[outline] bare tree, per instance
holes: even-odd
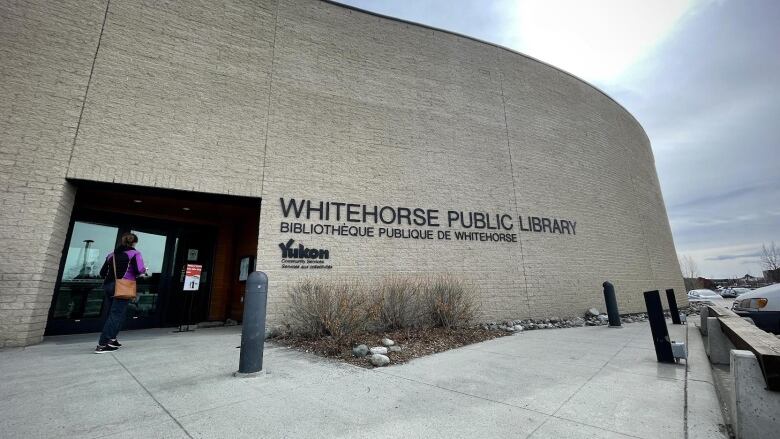
[[[698,281],[699,275],[698,266],[694,259],[689,255],[678,255],[679,264],[683,275],[685,287],[687,291],[701,287],[699,280]]]
[[[689,255],[678,255],[681,270],[684,278],[690,278],[695,279],[699,277],[698,266],[694,259]]]
[[[776,270],[780,268],[780,249],[776,246],[774,241],[768,246],[765,244],[762,245],[762,253],[760,257],[761,263],[763,269],[768,271],[772,271]]]

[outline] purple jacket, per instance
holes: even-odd
[[[141,253],[133,248],[121,247],[116,250],[122,253],[118,255],[116,262],[116,269],[118,273],[123,274],[122,279],[135,280],[137,277],[146,272],[146,270]],[[113,260],[114,252],[110,252],[107,256],[99,274],[108,281],[113,281],[114,277],[114,264]]]

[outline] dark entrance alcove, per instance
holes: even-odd
[[[145,265],[150,268],[151,276],[138,279],[138,298],[129,307],[124,329],[173,326],[240,317],[243,282],[239,280],[241,259],[255,260],[257,247],[260,199],[123,185],[80,181],[72,181],[78,188],[49,313],[46,335],[100,331],[107,312],[98,273],[106,255],[112,251],[122,233],[132,232],[140,236],[137,248],[143,255]],[[199,286],[193,292],[184,288],[184,272],[188,264],[200,266],[202,270]]]

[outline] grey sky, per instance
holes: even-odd
[[[423,0],[413,1],[371,0],[342,0],[345,4],[453,31],[509,47],[562,68],[590,82],[611,95],[637,117],[651,138],[660,180],[678,252],[693,257],[703,275],[713,277],[760,275],[759,255],[761,243],[780,242],[780,100],[780,2],[772,0],[494,0]]]

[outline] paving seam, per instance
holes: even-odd
[[[599,374],[607,365],[611,361],[631,343],[635,340],[632,338],[627,341],[609,360],[587,380],[578,388],[555,410],[551,416],[556,418],[563,419],[574,422],[579,422],[573,420],[556,416],[556,413],[572,399],[577,394],[581,391],[584,386],[591,382],[593,378]],[[547,422],[547,420],[541,424],[528,436],[529,438]],[[628,434],[620,432],[614,431],[613,432],[625,435]],[[607,430],[601,427],[596,427],[610,432],[612,430]],[[633,437],[639,437],[637,436],[627,435]]]
[[[686,353],[685,371],[684,400],[684,415],[683,419],[684,425],[684,439],[688,439],[689,435],[688,428],[688,419],[689,407],[688,403],[689,397],[688,387],[689,365],[688,358]],[[689,348],[690,346],[688,334],[689,332],[689,328],[686,324],[685,335],[685,347]]]
[[[546,416],[548,418],[544,421],[525,438],[530,438],[535,432],[551,418],[554,418],[597,429],[610,432],[637,439],[644,439],[644,438],[604,428],[599,426],[588,424],[582,422],[561,417],[546,413],[532,408],[519,406],[501,401],[496,400],[448,388],[433,384],[405,377],[381,371],[375,370],[373,372],[396,378],[401,379],[423,385],[458,394],[506,406],[532,412]]]
[[[135,427],[129,427],[131,428],[124,429],[111,433],[104,435],[91,437],[91,439],[100,439],[113,437],[117,435],[134,431]],[[156,427],[164,424],[168,420],[163,418],[158,422],[153,422],[150,426]],[[72,436],[60,436],[69,438]]]
[[[115,355],[110,355],[136,382],[163,411],[173,420],[190,439],[194,439],[190,433],[184,427],[168,410],[138,379]]]
[[[211,411],[228,407],[257,399],[264,396],[268,396],[261,389],[255,386],[249,386],[250,390],[255,394],[254,396],[220,405],[192,412],[181,416],[183,418],[190,418],[197,415]],[[317,359],[329,364],[333,364],[346,367],[358,371],[371,371],[369,369],[348,363],[342,363],[334,359],[320,357],[313,354],[308,354]],[[297,390],[304,387],[310,386],[310,383],[302,383],[285,390],[290,391]],[[334,382],[340,381],[349,377],[347,374],[334,380]],[[273,377],[273,372],[266,372],[266,376]],[[278,347],[290,350],[291,348],[280,345]]]
[[[251,392],[256,393],[254,396],[240,400],[228,402],[228,403],[192,412],[181,416],[184,419],[188,418],[208,412],[236,405],[255,400],[268,395],[259,389],[255,387],[251,387]],[[289,391],[294,391],[311,385],[308,383],[304,383],[284,390]],[[357,366],[353,367],[363,370],[368,370]],[[340,377],[338,380],[334,380],[334,382],[342,379]]]

